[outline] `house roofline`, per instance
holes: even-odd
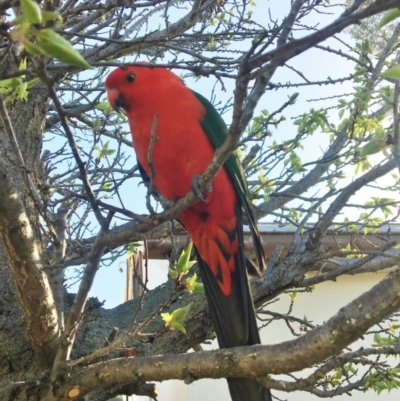
[[[391,223],[383,225],[375,231],[370,230],[366,235],[363,235],[363,227],[359,225],[360,233],[358,234],[349,232],[342,229],[335,229],[334,225],[329,229],[321,244],[325,247],[326,252],[337,252],[344,249],[349,243],[352,250],[373,250],[385,244],[388,240],[400,242],[400,223]],[[277,246],[282,246],[281,258],[285,256],[297,227],[287,225],[285,226],[275,223],[262,222],[258,224],[262,243],[267,259],[271,256]],[[171,240],[167,238],[161,239],[147,239],[149,259],[166,259],[172,250]],[[244,235],[245,239],[244,244],[245,250],[250,256],[254,251],[250,231],[248,226],[244,226]],[[174,240],[178,247],[182,248],[186,247],[190,240],[187,234],[174,235]],[[313,227],[313,223],[304,227],[305,231]]]

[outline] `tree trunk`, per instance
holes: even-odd
[[[29,341],[21,308],[11,271],[9,255],[1,235],[0,240],[0,365],[1,389],[6,390],[10,385],[9,391],[1,392],[0,400],[35,400],[39,398],[37,385],[33,391],[28,387],[10,386],[11,383],[38,379],[38,372],[41,368],[40,364],[35,360],[33,350]],[[23,159],[33,181],[37,183],[37,173],[40,153],[42,146],[42,138],[48,103],[47,94],[44,88],[37,85],[36,89],[32,88],[26,101],[20,100],[14,100],[11,104],[7,104],[7,109]],[[32,229],[32,233],[39,245],[40,256],[45,260],[39,225],[39,217],[33,200],[24,182],[23,173],[14,156],[9,138],[2,120],[0,120],[0,156],[7,168],[7,180],[13,184],[15,191],[22,203]],[[3,71],[13,71],[18,69],[20,60],[11,47],[2,66]],[[0,225],[0,232],[4,234],[4,227]],[[14,248],[18,253],[18,245]]]

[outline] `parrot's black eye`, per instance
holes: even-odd
[[[129,83],[131,83],[135,81],[135,74],[133,73],[129,73],[128,75],[127,73],[126,80]]]

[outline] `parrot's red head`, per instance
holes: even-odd
[[[166,90],[168,91],[171,85],[182,84],[181,79],[168,69],[160,68],[155,68],[150,65],[145,65],[141,66],[136,66],[120,67],[112,71],[105,80],[105,88],[107,92],[109,102],[112,107],[117,109],[121,108],[127,112],[130,108],[146,102],[152,102],[156,101],[160,93]]]

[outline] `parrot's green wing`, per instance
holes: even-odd
[[[224,165],[228,172],[235,186],[246,214],[253,240],[259,268],[262,271],[265,267],[265,257],[261,242],[260,236],[250,201],[248,189],[243,169],[238,158],[234,152],[228,158]],[[194,94],[206,109],[206,112],[201,123],[204,130],[214,146],[217,148],[221,147],[227,137],[228,131],[227,127],[223,119],[208,100],[200,94],[193,91]],[[248,266],[250,271],[252,266]]]

